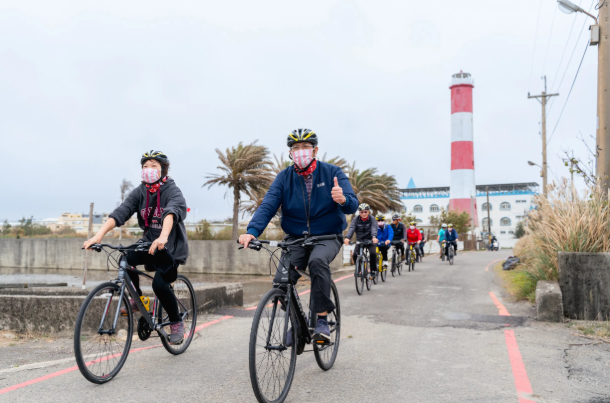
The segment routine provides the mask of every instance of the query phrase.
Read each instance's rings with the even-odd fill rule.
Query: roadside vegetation
[[[521,264],[510,275],[513,286],[516,290],[515,297],[534,301],[537,282],[541,280],[558,281],[558,252],[610,252],[610,238],[607,233],[610,226],[610,210],[607,195],[600,186],[594,186],[581,195],[565,179],[560,185],[550,184],[547,199],[542,195],[537,196],[537,209],[530,212],[524,229],[526,234],[517,242],[513,253],[521,259]]]
[[[33,217],[27,218],[24,217],[19,221],[19,225],[14,226],[8,223],[8,219],[4,221],[0,230],[0,237],[7,238],[14,238],[19,239],[23,237],[73,237],[77,235],[74,229],[66,227],[59,231],[53,232],[47,227],[36,224]]]

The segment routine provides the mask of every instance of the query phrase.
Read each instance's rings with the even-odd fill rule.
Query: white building
[[[529,211],[535,207],[533,197],[538,194],[539,185],[534,182],[529,183],[520,183],[485,185],[476,185],[475,207],[478,211],[479,222],[477,222],[475,232],[479,234],[487,232],[488,224],[487,194],[485,188],[489,188],[489,217],[491,221],[491,232],[497,236],[501,247],[512,247],[516,242],[514,234],[517,223],[525,218]],[[441,208],[449,209],[450,187],[416,188],[411,180],[407,189],[401,189],[402,195],[401,199],[406,208],[406,213],[416,217],[421,226],[430,226],[430,217],[439,215]]]

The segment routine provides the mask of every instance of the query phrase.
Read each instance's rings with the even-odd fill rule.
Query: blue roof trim
[[[415,195],[401,196],[401,200],[414,199],[433,199],[450,198],[450,194],[445,194],[441,195],[437,194],[425,194],[423,195]],[[514,195],[537,195],[538,193],[533,191],[525,190],[516,190],[514,191],[505,191],[489,192],[489,196]],[[486,197],[487,193],[485,192],[477,192],[477,197]]]

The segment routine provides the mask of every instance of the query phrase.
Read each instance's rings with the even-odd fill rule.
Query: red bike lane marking
[[[534,393],[533,392],[521,354],[518,345],[515,334],[513,330],[505,330],[504,332],[509,358],[514,379],[519,403],[537,403],[529,397]],[[510,314],[504,306],[498,299],[493,292],[488,292],[491,298],[498,309],[501,316],[511,316]]]
[[[489,267],[495,263],[502,261],[502,259],[498,259],[496,260],[495,260],[488,264],[486,268],[485,267],[485,271],[489,271]]]
[[[22,388],[56,377],[78,370],[78,366],[74,366],[59,371],[26,381],[15,385],[0,389],[0,395]],[[219,319],[205,323],[196,327],[195,332],[228,319],[233,318],[233,316],[225,316]],[[91,365],[95,363],[105,361],[120,354],[115,354],[115,355],[103,357],[86,363],[87,366]],[[130,354],[146,350],[160,347],[162,344],[150,346],[130,350]]]

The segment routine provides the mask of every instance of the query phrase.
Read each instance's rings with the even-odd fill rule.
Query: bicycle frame
[[[142,316],[145,320],[150,328],[156,331],[169,341],[169,336],[162,328],[171,324],[171,322],[156,323],[156,315],[160,307],[160,302],[155,296],[152,315],[145,308],[130,278],[126,273],[129,270],[137,272],[139,275],[143,275],[152,280],[152,277],[145,273],[134,269],[130,269],[124,257],[121,257],[119,264],[119,273],[117,279],[114,281],[116,284],[121,283],[117,309],[115,313],[112,328],[106,331],[102,329],[103,324],[109,311],[112,296],[109,297],[98,330],[98,334],[113,334],[116,326],[126,288],[128,293],[137,306]],[[178,304],[182,306],[185,310],[182,316],[183,320],[187,312],[182,302],[177,299]]]

